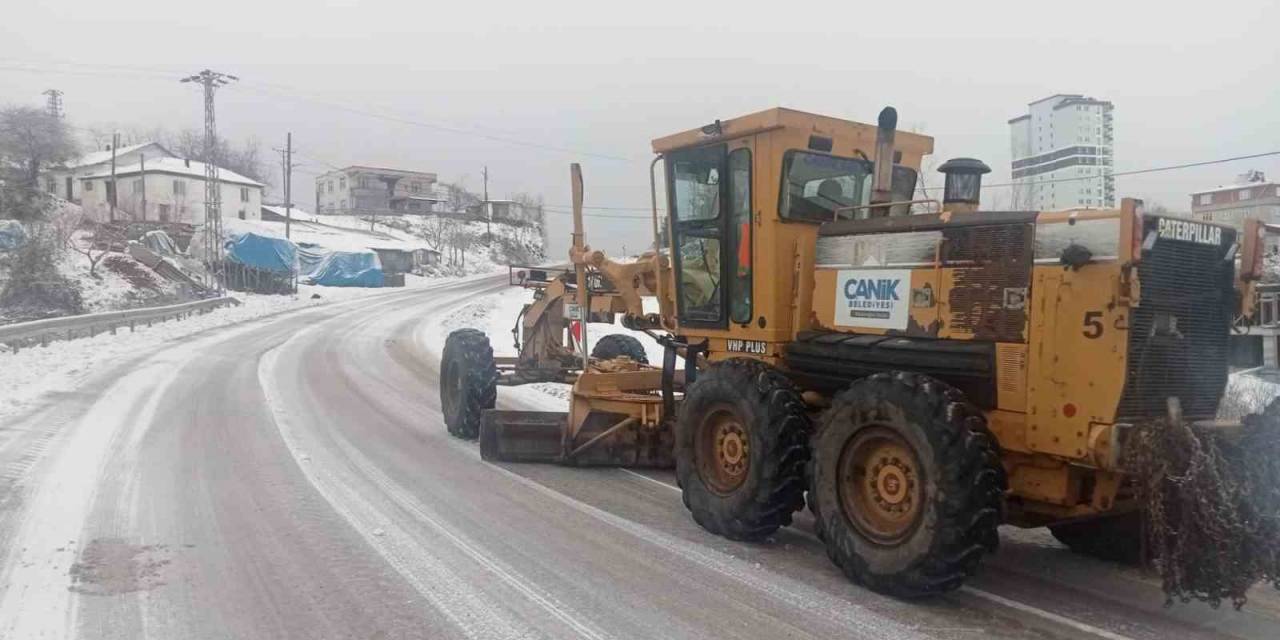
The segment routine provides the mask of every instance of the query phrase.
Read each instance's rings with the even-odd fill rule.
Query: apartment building
[[[1058,210],[1077,208],[1114,208],[1116,203],[1113,162],[1113,103],[1077,94],[1057,94],[1029,104],[1028,113],[1009,120],[1012,153],[1011,176],[1014,183],[1013,207],[1017,209]]]

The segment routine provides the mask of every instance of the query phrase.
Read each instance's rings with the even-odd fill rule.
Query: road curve
[[[210,331],[125,360],[97,375],[78,393],[59,396],[0,428],[0,639],[22,638],[977,638],[981,637],[1264,638],[1280,637],[1280,605],[1262,595],[1243,614],[1197,607],[1162,608],[1158,585],[1137,573],[1073,556],[1037,533],[1008,532],[1002,551],[964,591],[926,603],[907,603],[875,595],[847,582],[828,562],[805,517],[765,544],[741,544],[708,535],[687,517],[669,474],[483,463],[474,445],[448,437],[441,424],[436,386],[439,345],[425,326],[499,288],[506,278],[487,278],[382,294]],[[501,394],[504,405],[519,405],[517,395]]]

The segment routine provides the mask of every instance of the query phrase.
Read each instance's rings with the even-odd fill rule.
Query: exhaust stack
[[[872,205],[888,203],[893,201],[892,180],[894,161],[894,147],[897,119],[897,111],[891,106],[887,106],[879,113],[874,166],[874,177],[871,201]],[[872,210],[872,216],[887,215],[887,209]]]

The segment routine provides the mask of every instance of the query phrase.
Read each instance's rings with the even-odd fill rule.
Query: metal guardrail
[[[51,340],[62,339],[70,340],[78,337],[91,337],[103,332],[116,333],[117,329],[127,326],[132,332],[140,323],[149,326],[156,322],[184,318],[197,313],[202,314],[224,306],[242,304],[234,297],[221,297],[182,304],[52,318],[22,323],[0,326],[0,344],[6,344],[16,353],[19,348],[33,344],[47,345]]]

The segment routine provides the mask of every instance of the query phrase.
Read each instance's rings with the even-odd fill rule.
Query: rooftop
[[[361,165],[352,165],[323,174],[327,176],[332,173],[371,172],[393,174],[399,174],[429,177],[434,180],[437,174],[430,172],[399,169]]]
[[[68,162],[66,166],[74,168],[94,165],[109,162],[112,157],[112,151],[109,149],[105,150],[90,152],[74,160]],[[170,157],[174,155],[158,143],[153,141],[124,147],[119,147],[115,150],[115,154],[119,156],[151,146],[155,146],[166,155]]]
[[[1191,195],[1196,195],[1221,192],[1237,190],[1253,187],[1257,187],[1276,186],[1280,184],[1273,181],[1257,181],[1221,186],[1213,188],[1193,191]]]
[[[205,165],[201,162],[179,158],[163,157],[146,161],[146,172],[188,176],[203,179],[205,175]],[[266,186],[261,183],[237,173],[224,168],[218,168],[218,177],[220,181],[259,187]],[[117,167],[115,173],[116,178],[141,174],[141,164],[132,164],[127,166]],[[112,175],[109,171],[101,172],[81,177],[82,180],[91,179],[107,178]]]

